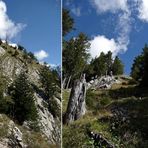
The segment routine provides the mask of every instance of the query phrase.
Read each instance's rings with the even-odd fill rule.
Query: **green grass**
[[[88,128],[96,133],[100,133],[113,144],[114,144],[116,148],[147,148],[148,144],[148,114],[148,88],[141,88],[136,86],[135,82],[130,79],[124,79],[121,81],[125,83],[113,85],[110,90],[95,90],[97,91],[88,90],[86,97],[87,113],[80,119],[67,126],[68,125],[63,125],[63,148],[68,148],[83,147],[81,146],[88,147],[92,147],[92,142],[89,138],[86,133],[86,129]],[[66,109],[69,96],[69,92],[67,90],[63,90],[63,97],[64,103],[63,102],[64,109],[64,113]],[[116,111],[125,110],[128,118],[124,121],[124,116],[120,115],[115,116],[111,110],[115,108]]]
[[[62,112],[65,113],[67,108],[69,96],[70,94],[70,90],[63,90],[62,93]]]
[[[8,131],[8,122],[9,120],[7,116],[3,114],[0,114],[0,139],[6,138]]]

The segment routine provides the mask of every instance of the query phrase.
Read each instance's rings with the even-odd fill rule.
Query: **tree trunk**
[[[66,89],[70,88],[69,87],[70,82],[71,80],[71,76],[70,76],[67,83]]]
[[[62,83],[62,88],[65,89],[66,77],[65,77]]]
[[[86,112],[86,106],[85,102],[86,92],[86,84],[85,75],[79,80],[77,80],[75,81],[73,86],[71,92],[68,104],[67,110],[64,116],[64,121],[63,119],[64,124],[68,124],[82,117]]]

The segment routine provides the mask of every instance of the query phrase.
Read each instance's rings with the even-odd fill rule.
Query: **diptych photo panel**
[[[63,119],[62,138],[62,144],[64,148],[144,148],[148,148],[148,111],[147,107],[148,103],[148,35],[147,37],[148,29],[148,1],[144,0],[114,0],[110,1],[106,0],[90,0],[86,1],[82,0],[63,0],[62,19],[63,30],[62,59],[62,115]]]
[[[144,0],[76,0],[0,0],[0,148],[148,148],[148,67],[148,1]]]
[[[0,148],[61,148],[61,37],[61,0],[12,0],[0,0]]]

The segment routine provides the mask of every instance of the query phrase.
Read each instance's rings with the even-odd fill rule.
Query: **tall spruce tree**
[[[112,70],[114,75],[119,75],[123,74],[124,70],[124,66],[121,60],[120,60],[118,56],[116,56],[113,62],[112,66]]]
[[[142,51],[142,53],[134,59],[134,62],[131,69],[131,75],[134,79],[139,81],[140,83],[140,85],[145,86],[147,87],[148,85],[148,48],[147,44],[146,44]]]
[[[89,58],[89,55],[87,49],[89,48],[90,44],[88,38],[84,33],[80,33],[76,38],[72,38],[68,41],[67,42],[64,50],[63,51],[63,76],[68,78],[70,80],[71,78],[71,81],[80,77],[84,70],[86,65]]]
[[[62,28],[63,26],[62,30],[63,36],[64,36],[72,30],[74,25],[74,20],[73,19],[70,15],[70,14],[69,10],[65,9],[63,9],[62,18]]]
[[[57,87],[56,81],[56,77],[53,75],[52,74],[52,73],[49,67],[47,66],[43,66],[40,71],[40,80],[42,84],[42,88],[43,88],[47,98],[48,99],[54,95],[56,91]]]
[[[55,72],[55,70],[51,71],[49,67],[47,66],[43,66],[40,71],[40,79],[42,86],[43,89],[45,93],[46,99],[47,104],[48,102],[48,108],[50,112],[51,112],[54,117],[58,117],[56,116],[60,117],[60,109],[57,103],[57,102],[54,97],[55,97],[56,93],[59,91],[60,85],[60,79],[58,79],[58,75]]]
[[[34,96],[33,94],[33,90],[28,80],[27,76],[25,72],[22,72],[16,79],[13,84],[9,87],[9,94],[11,95],[14,102],[13,113],[12,115],[21,125],[25,120],[30,121],[36,121],[38,116],[37,111],[35,104]]]

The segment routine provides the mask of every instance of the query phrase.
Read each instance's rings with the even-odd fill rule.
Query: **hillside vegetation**
[[[89,130],[94,132],[99,133],[114,145],[118,148],[124,148],[128,147],[129,148],[142,147],[146,148],[148,144],[147,139],[148,130],[147,126],[148,122],[148,111],[147,107],[148,101],[148,95],[147,88],[141,88],[136,85],[134,80],[130,78],[129,79],[119,75],[118,79],[120,79],[121,83],[112,85],[111,89],[101,89],[93,90],[89,89],[87,92],[86,101],[87,109],[87,113],[80,119],[76,121],[69,125],[63,125],[63,148],[88,147],[93,147],[94,141],[88,136],[87,131]],[[64,112],[65,110],[69,95],[69,91],[64,89],[63,94],[63,98]],[[103,147],[100,142],[101,147]]]
[[[7,125],[3,121],[3,117],[9,119],[7,120],[13,121],[16,126],[16,130],[18,127],[20,131],[21,142],[24,142],[23,147],[26,145],[30,147],[37,147],[42,148],[49,147],[52,145],[55,147],[60,147],[60,116],[61,118],[60,112],[61,108],[60,101],[61,101],[60,94],[60,77],[57,69],[51,69],[48,65],[44,64],[40,64],[33,54],[33,53],[29,52],[23,47],[19,45],[15,47],[10,46],[8,42],[0,42],[0,114],[2,114],[1,119],[2,117],[1,125]],[[16,144],[15,147],[21,144],[14,142],[15,138],[11,140],[9,135],[17,133],[17,131],[13,133],[4,130],[8,130],[3,128],[3,133],[8,133],[4,137],[0,137],[0,141],[5,141],[4,138],[8,139],[7,144],[12,146],[12,142]],[[25,138],[27,133],[29,134],[30,140],[26,142]],[[33,141],[31,145],[32,139]]]

